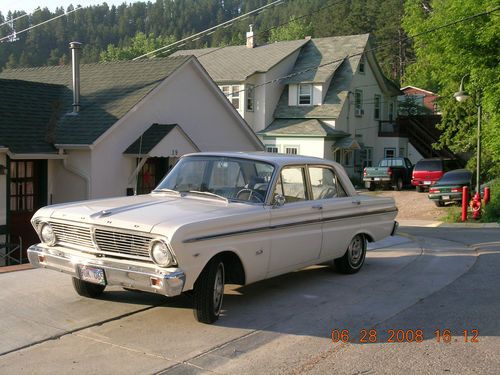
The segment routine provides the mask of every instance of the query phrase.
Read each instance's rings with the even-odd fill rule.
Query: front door
[[[169,161],[170,158],[160,157],[149,157],[141,169],[138,175],[137,186],[137,194],[148,194],[156,187],[166,174],[171,167]]]
[[[271,253],[268,276],[277,275],[312,263],[319,258],[321,248],[322,238],[321,211],[309,197],[306,180],[306,171],[304,166],[296,166],[283,168],[277,182],[274,194],[279,194],[285,196],[285,205],[271,210],[271,227],[273,227],[271,242]]]
[[[18,243],[22,242],[23,252],[23,259],[26,259],[26,249],[31,245],[39,242],[38,236],[31,225],[30,220],[34,213],[40,208],[47,204],[47,160],[11,160],[9,170],[8,199],[9,221],[10,242],[14,243]]]

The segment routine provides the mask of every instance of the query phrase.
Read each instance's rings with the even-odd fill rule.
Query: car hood
[[[135,196],[85,201],[45,207],[36,213],[34,217],[41,217],[120,228],[146,232],[153,232],[155,227],[159,225],[174,227],[195,221],[202,221],[229,216],[249,210],[255,209],[254,205],[239,203],[229,203],[216,199],[187,196],[183,197],[166,194],[152,194]]]

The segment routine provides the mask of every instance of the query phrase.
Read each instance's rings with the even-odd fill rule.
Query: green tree
[[[288,23],[282,26],[275,28],[270,31],[269,42],[282,41],[303,39],[307,36],[312,36],[313,31],[313,27],[311,23],[301,20],[290,20]]]
[[[475,14],[496,9],[496,12],[459,23],[432,33],[427,33],[413,40],[416,57],[416,62],[408,67],[404,79],[404,83],[436,91],[440,96],[439,105],[442,111],[442,121],[439,127],[443,132],[436,148],[446,146],[456,153],[465,153],[470,156],[468,167],[475,170],[477,115],[476,105],[481,95],[483,111],[482,148],[482,174],[484,179],[489,179],[500,175],[500,53],[500,22],[498,22],[498,0],[463,0],[459,2],[454,0],[424,1],[406,0],[403,25],[407,33],[411,35]],[[463,103],[456,102],[453,95],[458,89],[461,78],[467,74],[466,87],[473,99]]]
[[[163,37],[146,36],[143,32],[138,32],[128,45],[124,47],[117,47],[113,45],[108,45],[107,50],[100,54],[100,61],[108,61],[129,60],[167,45],[175,42],[175,38],[171,36]]]

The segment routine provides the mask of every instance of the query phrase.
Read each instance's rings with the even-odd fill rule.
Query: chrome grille
[[[149,251],[149,246],[152,238],[146,236],[113,231],[96,228],[94,234],[96,243],[99,249],[103,253],[113,255],[120,255],[132,258],[150,260]]]
[[[58,242],[73,245],[81,246],[87,248],[94,249],[95,247],[92,241],[92,237],[91,235],[90,228],[84,227],[75,226],[71,224],[67,224],[56,222],[50,222],[56,236]]]

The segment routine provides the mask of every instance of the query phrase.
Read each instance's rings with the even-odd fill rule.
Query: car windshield
[[[440,160],[423,160],[418,162],[415,166],[414,170],[417,171],[441,171],[443,170],[442,163]]]
[[[274,166],[264,162],[240,158],[224,157],[199,155],[201,156],[190,156],[182,158],[154,191],[175,191],[181,193],[201,195],[208,197],[223,197],[229,200],[263,203],[267,195],[270,180],[274,171]]]

